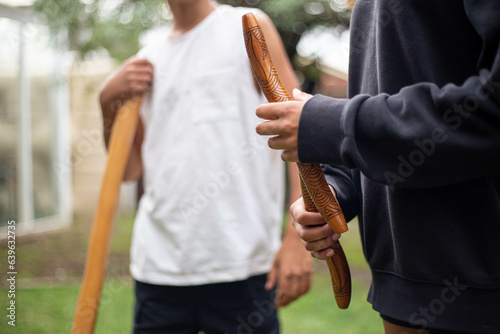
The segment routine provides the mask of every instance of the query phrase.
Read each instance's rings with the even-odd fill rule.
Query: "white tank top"
[[[153,62],[155,74],[152,92],[144,97],[141,115],[146,133],[142,148],[142,155],[145,179],[145,192],[141,200],[134,227],[131,252],[131,273],[136,280],[153,284],[178,285],[194,285],[239,280],[269,271],[275,254],[279,247],[283,210],[285,167],[279,153],[268,148],[266,139],[256,135],[255,127],[259,120],[255,115],[256,106],[265,102],[263,96],[256,91],[244,45],[241,17],[248,12],[257,10],[220,5],[196,27],[179,38],[162,40],[141,50],[137,56]]]

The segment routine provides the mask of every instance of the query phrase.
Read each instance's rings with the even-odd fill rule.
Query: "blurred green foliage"
[[[70,51],[76,51],[79,56],[83,58],[93,51],[107,50],[110,56],[119,61],[126,59],[137,52],[139,48],[139,37],[143,32],[156,26],[163,20],[164,10],[164,0],[37,0],[34,5],[34,10],[39,16],[43,23],[47,25],[57,40],[65,44]]]
[[[71,51],[76,51],[83,58],[93,51],[107,50],[110,56],[119,61],[123,61],[137,52],[140,46],[139,41],[141,34],[149,29],[159,26],[168,22],[171,16],[164,0],[36,0],[34,7],[43,22],[48,25],[53,34],[63,41]],[[292,60],[296,52],[296,47],[301,35],[311,27],[319,24],[335,26],[339,24],[349,25],[350,11],[345,10],[342,4],[343,0],[316,0],[312,1],[298,0],[218,0],[222,4],[229,4],[235,6],[254,7],[259,8],[270,16],[277,28],[285,44],[288,55]]]
[[[340,24],[348,26],[350,17],[350,11],[345,9],[342,4],[344,0],[316,0],[312,1],[302,0],[220,0],[217,2],[228,4],[235,6],[255,7],[260,9],[269,15],[281,36],[287,50],[288,55],[292,59],[296,52],[296,47],[300,39],[300,36],[309,29],[317,25],[336,26]]]

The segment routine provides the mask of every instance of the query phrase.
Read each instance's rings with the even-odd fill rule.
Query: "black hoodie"
[[[364,252],[373,274],[373,281],[368,298],[375,309],[385,315],[417,326],[478,333],[500,333],[500,0],[358,0],[352,14],[349,77],[349,99],[341,100],[317,95],[306,103],[299,124],[298,149],[300,162],[322,163],[328,182],[334,187],[347,219],[359,216]]]

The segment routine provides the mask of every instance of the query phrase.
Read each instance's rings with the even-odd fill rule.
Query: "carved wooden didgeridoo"
[[[82,283],[72,328],[71,334],[90,334],[94,332],[101,293],[107,264],[111,232],[119,195],[120,186],[124,175],[136,130],[139,117],[139,112],[142,96],[136,96],[124,102],[117,112],[111,134],[107,161],[100,192],[99,200],[93,223]]]
[[[270,56],[264,36],[256,19],[251,12],[243,16],[243,28],[246,48],[254,76],[269,102],[283,102],[293,100],[286,90],[279,77]],[[341,234],[347,230],[347,225],[344,216],[336,199],[330,190],[320,166],[316,164],[309,164],[297,163],[299,171],[302,194],[307,212],[320,212],[334,232]],[[346,257],[339,242],[334,245],[335,254],[327,260],[331,276],[335,299],[339,308],[346,309],[349,305],[351,294],[351,283],[350,272]]]

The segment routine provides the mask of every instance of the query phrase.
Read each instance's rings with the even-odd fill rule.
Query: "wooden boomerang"
[[[257,21],[251,12],[243,16],[243,28],[246,48],[254,76],[269,102],[281,102],[293,100],[286,90],[278,75],[270,56],[264,36]],[[342,233],[348,230],[344,216],[336,199],[333,195],[327,183],[319,164],[305,164],[297,163],[299,171],[302,194],[307,212],[319,212],[335,233]],[[351,280],[349,267],[341,245],[338,241],[333,247],[335,254],[327,260],[332,280],[333,289],[337,305],[342,309],[346,309],[350,303],[351,291]]]
[[[124,175],[136,130],[139,117],[139,113],[142,96],[136,96],[124,102],[117,112],[111,134],[108,157],[101,187],[99,200],[93,223],[90,239],[83,279],[71,332],[73,334],[90,334],[94,332],[99,304],[108,258],[111,231],[118,201],[120,186]]]

